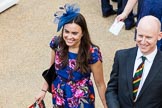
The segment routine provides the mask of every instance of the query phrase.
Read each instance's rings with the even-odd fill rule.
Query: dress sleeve
[[[89,60],[89,64],[93,64],[100,60],[102,63],[102,56],[100,51],[98,47],[91,47],[90,49],[91,55]]]
[[[59,41],[60,37],[58,36],[53,36],[52,41],[51,39],[49,46],[50,44],[50,46],[54,51],[57,47],[58,48]]]

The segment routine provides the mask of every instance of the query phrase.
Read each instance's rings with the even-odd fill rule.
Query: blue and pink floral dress
[[[94,100],[95,102],[95,97],[94,88],[92,82],[91,78],[90,80],[91,74],[91,70],[89,67],[89,72],[82,74],[79,70],[75,71],[74,70],[76,63],[77,54],[75,53],[70,52],[68,53],[69,61],[69,65],[62,69],[59,69],[59,67],[61,64],[61,63],[58,56],[58,51],[56,51],[55,60],[55,65],[57,76],[57,78],[53,81],[52,88],[52,96],[53,104],[59,107],[60,106],[62,106],[64,108],[93,108],[95,107]],[[100,52],[98,48],[96,47],[92,47],[90,48],[91,56],[89,60],[89,64],[93,64],[97,62],[98,60],[102,61],[102,57]],[[54,41],[54,37],[50,43],[50,46],[52,49],[55,44]]]

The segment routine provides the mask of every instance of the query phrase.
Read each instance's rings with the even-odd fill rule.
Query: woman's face
[[[69,23],[64,25],[63,34],[63,38],[65,42],[67,45],[68,46],[72,48],[75,47],[73,48],[79,47],[81,40],[82,36],[83,36],[81,27],[78,25],[74,23]]]

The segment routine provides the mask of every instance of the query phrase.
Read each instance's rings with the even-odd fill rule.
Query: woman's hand
[[[35,99],[38,103],[38,104],[43,100],[45,96],[47,91],[43,90],[41,90],[41,91],[35,98]]]
[[[124,13],[122,13],[116,17],[116,19],[119,23],[119,21],[123,21],[127,18],[127,14],[123,12]]]

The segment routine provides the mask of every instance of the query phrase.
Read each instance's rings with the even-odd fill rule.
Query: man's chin
[[[145,48],[140,48],[140,50],[142,53],[146,53],[147,51],[147,49]]]
[[[149,52],[146,50],[142,50],[140,51],[144,54],[147,54]]]

